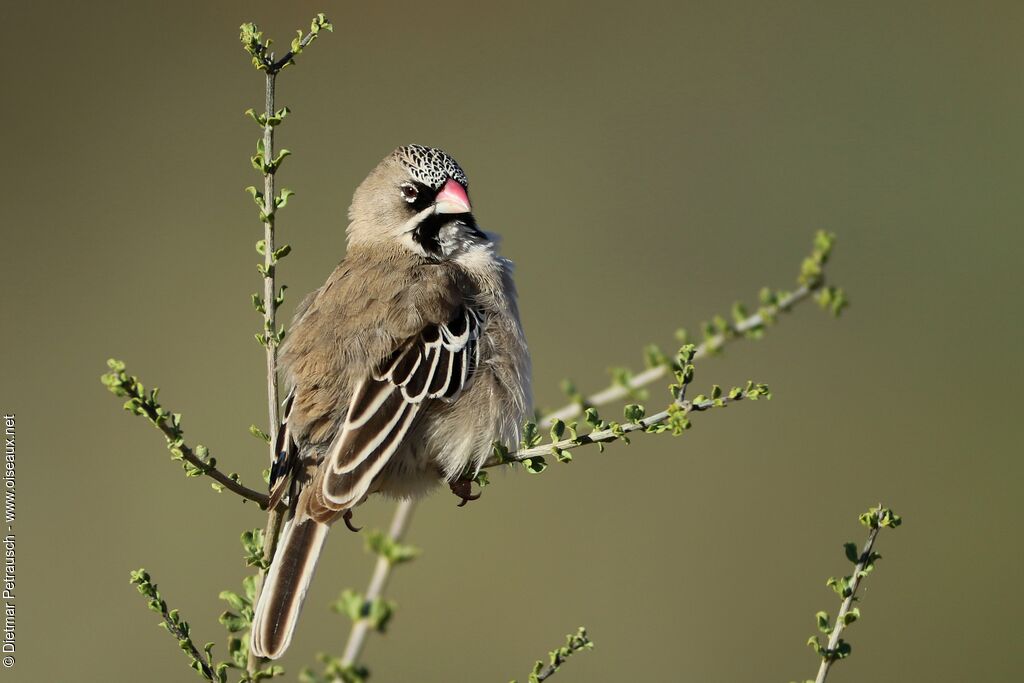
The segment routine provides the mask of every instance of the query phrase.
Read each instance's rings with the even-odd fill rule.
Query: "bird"
[[[288,648],[319,556],[332,523],[342,519],[349,525],[352,509],[374,494],[400,499],[419,498],[445,481],[466,503],[470,481],[491,453],[494,442],[518,445],[525,419],[531,414],[531,361],[518,309],[512,262],[499,254],[499,237],[478,227],[469,199],[467,175],[448,152],[411,143],[388,154],[355,190],[348,213],[346,254],[321,287],[301,301],[278,355],[286,391],[270,480],[270,507],[288,505],[282,532],[254,611],[249,648],[255,656],[277,660]]]

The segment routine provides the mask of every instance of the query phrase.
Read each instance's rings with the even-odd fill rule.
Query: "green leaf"
[[[541,473],[547,468],[547,464],[542,456],[537,456],[525,459],[521,462],[529,474],[537,474]]]
[[[549,435],[552,442],[556,442],[561,440],[564,434],[566,426],[562,420],[556,418],[552,424]]]
[[[399,543],[395,541],[387,534],[379,530],[373,530],[366,533],[365,546],[367,551],[385,558],[390,564],[395,565],[410,561],[419,555],[420,550],[414,546]]]
[[[245,599],[233,592],[224,590],[219,593],[219,599],[226,601],[233,608],[240,611],[249,604]]]
[[[521,444],[524,449],[535,447],[541,443],[542,439],[537,424],[529,421],[524,424]]]
[[[225,611],[218,617],[218,621],[231,633],[236,633],[247,630],[250,627],[248,621],[239,615],[229,611]]]
[[[627,422],[638,422],[644,418],[645,414],[645,410],[643,406],[638,404],[630,404],[625,406],[624,411],[624,417]]]
[[[276,208],[282,208],[287,206],[289,198],[295,195],[295,192],[289,189],[283,188],[280,193],[278,197],[275,201]]]
[[[856,544],[851,542],[844,543],[844,551],[846,556],[849,561],[855,564],[859,562],[859,552]]]
[[[270,436],[264,432],[255,424],[251,424],[249,428],[249,432],[255,437],[262,440],[266,443],[270,443]]]
[[[331,606],[332,610],[340,614],[348,616],[353,622],[360,621],[364,601],[362,595],[355,592],[350,589],[345,589]]]

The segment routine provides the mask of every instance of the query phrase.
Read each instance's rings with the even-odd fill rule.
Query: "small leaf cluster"
[[[380,530],[371,530],[366,533],[365,544],[366,551],[383,558],[392,566],[405,563],[414,559],[420,554],[420,550],[412,545],[399,543],[386,533]]]
[[[242,533],[241,538],[246,566],[255,566],[262,570],[269,569],[269,562],[264,556],[264,533],[263,529],[257,528]]]
[[[305,667],[299,672],[298,679],[299,683],[366,683],[370,674],[366,667],[358,665],[346,665],[341,658],[318,652],[317,659],[323,666],[323,673],[318,675],[310,667]]]
[[[257,598],[258,575],[250,575],[243,578],[241,594],[228,590],[221,591],[218,597],[227,603],[229,609],[220,614],[218,621],[227,629],[228,641],[227,649],[231,658],[227,663],[230,668],[239,670],[242,674],[241,682],[256,681],[284,674],[284,668],[274,665],[248,674],[249,642],[254,612],[254,605]],[[256,566],[265,570],[269,564],[263,559],[263,531],[259,529],[243,532],[241,538],[246,566]]]
[[[332,31],[333,27],[321,13],[311,21],[310,31],[304,35],[300,29],[289,52],[277,62],[269,50],[272,40],[263,38],[262,33],[254,23],[242,24],[240,38],[244,49],[249,53],[256,68],[267,73],[268,103],[266,112],[258,113],[250,108],[245,113],[264,131],[256,144],[256,152],[250,159],[252,167],[264,177],[264,191],[252,186],[245,188],[258,208],[260,222],[265,225],[266,238],[256,243],[256,251],[265,258],[256,267],[263,278],[270,281],[266,286],[265,294],[253,293],[251,297],[252,305],[264,318],[263,331],[254,335],[257,341],[262,347],[277,348],[282,344],[286,333],[285,326],[275,326],[275,309],[284,302],[285,285],[274,291],[274,280],[277,264],[291,252],[291,245],[274,246],[273,231],[277,211],[287,205],[294,192],[284,188],[274,196],[274,177],[285,159],[292,154],[287,148],[273,153],[273,129],[282,123],[291,111],[287,106],[273,111],[272,85],[275,74],[294,62],[294,58],[319,36],[322,30]]]
[[[275,666],[249,674],[246,670],[246,665],[248,646],[241,638],[234,637],[229,640],[229,650],[232,660],[216,663],[212,655],[214,642],[207,642],[200,650],[192,639],[190,624],[180,616],[178,609],[169,609],[149,574],[144,568],[130,572],[130,581],[147,600],[148,608],[161,616],[161,626],[177,639],[179,646],[189,660],[189,666],[205,679],[214,683],[228,683],[228,670],[235,669],[241,671],[240,683],[252,683],[283,674],[283,668]],[[231,593],[229,602],[242,607],[248,606],[249,622],[251,624],[251,601],[255,583],[251,582],[247,588],[248,598],[244,599]],[[225,592],[221,594],[222,599],[229,592]]]
[[[332,611],[348,617],[355,624],[362,622],[377,633],[385,633],[397,607],[395,602],[379,596],[368,599],[364,594],[346,588],[330,606]],[[322,653],[317,656],[324,668],[320,676],[308,667],[299,673],[299,683],[364,683],[370,675],[369,669],[360,665],[347,665],[339,658]],[[373,530],[366,533],[365,550],[384,560],[392,567],[412,561],[420,554],[420,549],[408,544],[402,544],[381,530]]]
[[[250,157],[251,164],[256,171],[264,175],[274,175],[280,168],[284,160],[293,153],[287,149],[280,149],[275,156],[269,157],[262,138],[257,141],[256,153]],[[262,222],[273,222],[273,211],[268,212],[261,212],[260,217]],[[262,204],[262,198],[257,195],[262,193],[252,194],[247,187],[246,191],[253,195],[254,200]],[[280,205],[285,201],[281,195],[275,198],[275,206]]]
[[[350,589],[345,589],[330,608],[337,613],[348,616],[353,622],[365,621],[374,630],[381,633],[385,632],[388,624],[394,614],[396,606],[394,602],[378,597],[368,599],[363,595]],[[400,543],[381,530],[373,530],[366,533],[365,544],[366,551],[383,559],[392,567],[412,561],[420,554],[420,550],[412,545]]]
[[[389,622],[393,616],[397,605],[392,601],[379,597],[367,600],[362,594],[346,588],[330,606],[333,612],[349,617],[353,622],[365,621],[374,631],[385,633]]]
[[[859,520],[861,524],[871,529],[887,528],[894,529],[898,527],[902,524],[902,518],[890,509],[878,505],[871,508],[860,516]]]
[[[767,326],[774,324],[779,312],[788,310],[799,297],[794,292],[763,287],[759,293],[759,306],[756,314],[751,314],[742,302],[734,302],[730,310],[731,322],[725,315],[715,315],[708,321],[701,323],[702,338],[699,346],[694,346],[689,332],[682,327],[675,332],[675,339],[685,348],[693,348],[690,360],[680,361],[678,354],[672,358],[656,344],[648,344],[642,349],[645,369],[665,368],[677,376],[672,390],[677,393],[685,383],[679,373],[685,371],[686,367],[696,356],[720,353],[728,341],[737,338],[759,339],[763,337]],[[815,237],[811,254],[805,258],[798,281],[810,290],[816,290],[819,302],[837,315],[849,303],[842,289],[824,286],[824,268],[833,248],[835,236],[820,231]],[[639,378],[629,368],[617,367],[612,369],[612,386],[622,389],[621,395],[634,400],[642,400],[647,397],[640,387],[645,378]],[[589,406],[586,399],[573,382],[564,379],[562,389],[572,403],[584,409]],[[680,432],[681,425],[677,423],[674,432]]]
[[[214,663],[212,657],[213,642],[205,643],[201,653],[192,640],[190,626],[187,621],[183,620],[176,609],[170,610],[148,572],[143,568],[130,572],[130,581],[147,600],[147,607],[161,616],[160,625],[177,639],[179,646],[189,660],[189,666],[195,670],[206,680],[222,683],[226,680],[227,665]]]
[[[700,395],[692,401],[685,400],[686,389],[693,380],[695,347],[690,343],[682,347],[670,364],[676,381],[669,387],[674,401],[663,411],[648,417],[644,405],[636,403],[626,404],[623,409],[623,422],[603,419],[595,406],[587,407],[583,412],[583,419],[590,429],[587,433],[579,434],[579,424],[575,421],[567,423],[560,419],[552,420],[547,444],[536,422],[528,422],[524,424],[520,449],[513,455],[505,445],[496,442],[492,444],[492,457],[485,466],[503,464],[514,466],[519,463],[531,474],[541,474],[548,466],[544,455],[548,453],[561,463],[570,463],[573,459],[570,449],[595,443],[602,452],[606,443],[622,441],[628,445],[630,441],[628,434],[635,432],[657,433],[670,432],[677,437],[690,428],[689,413],[724,407],[729,403],[744,400],[771,399],[771,394],[767,385],[750,381],[744,388],[732,387],[726,394],[719,385],[713,385],[709,395]],[[480,481],[469,474],[464,478]],[[485,486],[487,481],[485,477],[481,486]]]
[[[311,23],[309,32],[304,35],[302,30],[297,30],[297,37],[291,42],[290,51],[283,57],[275,62],[274,55],[270,50],[272,39],[263,40],[263,34],[256,24],[250,22],[240,25],[240,40],[245,51],[251,56],[253,66],[257,69],[272,75],[277,73],[288,66],[295,63],[295,57],[317,38],[322,30],[333,31],[333,26],[326,18],[324,14],[320,13],[315,16]]]
[[[813,290],[818,290],[816,299],[822,308],[831,312],[837,318],[849,304],[844,291],[840,288],[824,285],[824,267],[830,256],[836,239],[834,234],[823,231],[818,231],[815,236],[814,244],[812,252],[802,263],[800,275],[798,279],[799,284]]]
[[[872,550],[877,533],[883,528],[894,529],[902,524],[902,519],[890,509],[880,505],[871,508],[860,516],[860,522],[869,529],[869,539],[862,552],[854,542],[848,542],[843,545],[845,558],[855,566],[850,574],[838,577],[829,577],[826,583],[839,597],[842,603],[834,624],[826,611],[820,611],[815,614],[815,621],[818,630],[828,642],[831,635],[841,633],[843,629],[861,618],[860,609],[852,604],[860,600],[855,594],[861,580],[867,577],[873,570],[881,555]],[[812,635],[806,642],[822,660],[828,663],[846,658],[851,654],[852,648],[850,644],[841,638],[836,639],[836,645],[830,649],[827,644],[822,644],[820,635]]]
[[[536,661],[528,679],[528,683],[539,683],[545,680],[555,673],[564,664],[567,659],[577,652],[593,649],[594,645],[588,636],[585,627],[580,626],[576,633],[567,635],[565,645],[549,652],[547,663],[540,660]],[[514,679],[511,683],[518,683]]]

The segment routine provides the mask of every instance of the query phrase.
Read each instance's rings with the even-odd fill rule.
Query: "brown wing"
[[[365,494],[373,480],[401,445],[422,408],[432,399],[449,402],[455,399],[467,384],[479,361],[479,338],[483,317],[477,312],[464,305],[448,323],[428,326],[421,333],[402,344],[367,378],[356,387],[342,428],[331,444],[323,463],[322,491],[323,503],[329,508],[340,510],[356,504]]]

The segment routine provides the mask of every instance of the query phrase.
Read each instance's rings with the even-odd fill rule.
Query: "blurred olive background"
[[[298,194],[279,219],[279,238],[295,247],[280,273],[289,288],[285,312],[323,280],[344,252],[345,211],[355,185],[392,147],[414,141],[446,148],[467,168],[479,221],[504,235],[504,252],[515,260],[539,407],[560,406],[559,380],[569,375],[586,391],[605,387],[609,366],[639,365],[643,343],[672,344],[672,332],[754,298],[759,286],[790,287],[816,228],[841,237],[829,272],[854,304],[838,322],[805,304],[759,343],[741,343],[697,367],[697,386],[767,381],[776,398],[699,417],[685,438],[643,436],[536,476],[498,476],[481,501],[462,510],[444,493],[420,506],[409,538],[424,554],[395,575],[390,593],[400,606],[387,637],[372,637],[364,654],[376,681],[508,681],[583,623],[599,646],[560,671],[558,681],[783,681],[812,677],[818,662],[805,644],[817,610],[838,607],[824,579],[849,570],[840,544],[864,539],[856,515],[880,500],[904,514],[905,527],[880,539],[883,562],[865,586],[862,620],[848,632],[854,656],[834,670],[835,681],[1010,680],[1019,676],[1022,464],[1020,443],[1022,194],[1024,13],[1019,3],[604,3],[321,3],[6,3],[4,8],[2,409],[18,413],[18,662],[0,681],[195,680],[178,650],[128,582],[128,570],[145,565],[202,641],[224,642],[217,593],[243,576],[238,535],[264,522],[257,509],[183,476],[151,426],[126,414],[98,381],[107,356],[119,357],[183,417],[186,434],[256,486],[266,450],[247,433],[250,422],[266,426],[262,351],[252,339],[260,324],[247,299],[260,285],[253,245],[262,233],[244,186],[259,181],[247,162],[260,132],[241,112],[262,105],[263,81],[237,43],[237,26],[252,19],[283,45],[321,9],[337,27],[278,79],[278,102],[293,108],[277,139],[294,152],[279,177]],[[286,665],[290,680],[319,650],[340,653],[349,623],[326,608],[344,586],[363,590],[372,564],[359,536],[337,529],[328,545]],[[360,525],[386,525],[391,506],[376,500],[358,511]]]

